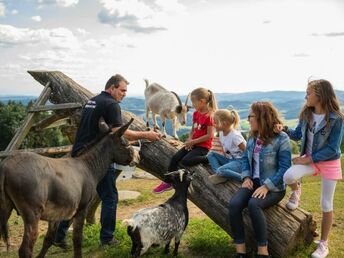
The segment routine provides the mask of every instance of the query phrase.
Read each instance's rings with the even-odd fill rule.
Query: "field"
[[[99,224],[85,227],[84,234],[83,251],[84,257],[129,257],[131,241],[126,233],[126,229],[120,225],[120,221],[131,216],[132,213],[140,208],[154,205],[164,202],[173,192],[164,193],[160,195],[155,195],[150,192],[155,185],[159,183],[159,180],[151,179],[135,179],[131,180],[118,182],[118,190],[133,190],[138,191],[142,194],[137,200],[131,201],[120,201],[117,214],[118,220],[115,237],[121,241],[119,247],[108,247],[104,248],[99,246],[98,238],[99,234]],[[189,201],[190,222],[182,239],[178,257],[202,258],[229,257],[234,253],[234,246],[230,237],[218,226],[193,204]],[[330,237],[330,257],[344,257],[344,246],[343,242],[344,228],[344,184],[341,180],[337,185],[334,204],[335,216],[333,226]],[[319,201],[320,191],[320,177],[311,177],[303,180],[303,191],[301,207],[306,210],[312,213],[317,223],[319,232],[321,217]],[[9,223],[11,240],[12,244],[10,252],[6,254],[3,242],[0,245],[0,257],[17,257],[17,250],[20,244],[23,228],[23,224],[20,217],[13,213]],[[53,246],[46,256],[56,258],[61,257],[68,258],[73,256],[72,248],[65,252]],[[162,247],[151,248],[143,257],[151,258],[162,257],[172,257],[172,255],[164,256]],[[288,257],[309,257],[316,245],[312,244],[309,248],[301,248],[295,253]],[[47,224],[41,221],[40,228],[40,235],[35,246],[35,255],[37,255],[41,247]],[[68,241],[71,247],[71,234],[69,232]]]

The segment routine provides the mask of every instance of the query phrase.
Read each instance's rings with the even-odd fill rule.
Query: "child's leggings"
[[[323,212],[329,212],[333,210],[333,201],[337,180],[326,179],[322,176],[321,185],[321,196],[320,198],[321,208]],[[307,176],[311,176],[315,172],[313,167],[309,165],[293,165],[288,169],[284,175],[284,182],[289,185],[298,182],[302,177]]]

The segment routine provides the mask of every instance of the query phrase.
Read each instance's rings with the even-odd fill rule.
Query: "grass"
[[[230,257],[234,252],[234,246],[230,237],[217,225],[205,215],[191,217],[189,224],[183,236],[179,250],[178,258],[199,258]],[[121,226],[119,221],[116,228],[115,237],[121,241],[119,247],[106,247],[104,248],[99,246],[99,236],[100,224],[86,226],[84,230],[83,253],[84,257],[96,258],[97,257],[118,257],[123,258],[130,257],[131,241],[126,232],[126,228]],[[136,200],[121,202],[119,204],[118,213],[126,214],[128,218],[133,211],[146,206],[151,206],[162,202],[171,195],[171,192],[162,194],[157,196],[152,194],[151,189],[159,182],[156,180],[128,180],[118,184],[118,189],[135,190],[141,192],[141,197]],[[330,236],[330,257],[344,257],[344,247],[343,243],[344,227],[344,184],[341,180],[337,185],[334,203],[334,221]],[[317,223],[319,229],[321,222],[320,197],[320,177],[308,177],[303,180],[303,191],[301,207],[306,210],[312,213]],[[20,217],[13,213],[9,222],[11,239],[17,239],[18,244],[22,234],[23,223]],[[308,247],[301,247],[292,255],[288,258],[300,258],[309,257],[317,245],[313,244]],[[73,257],[72,249],[64,252],[55,247],[51,247],[46,257],[55,258],[62,257],[66,258]],[[150,249],[143,257],[149,258],[172,257],[172,254],[166,255],[163,254],[163,247],[155,247]],[[42,245],[43,239],[45,233],[46,223],[42,222],[40,228],[40,235],[36,243],[34,251],[35,255],[37,255]],[[3,251],[3,246],[0,246],[0,257],[17,257],[17,250],[12,250],[8,253]],[[72,245],[70,234],[69,232],[68,243]],[[174,246],[172,243],[171,249],[172,251]],[[342,167],[344,162],[342,158]]]

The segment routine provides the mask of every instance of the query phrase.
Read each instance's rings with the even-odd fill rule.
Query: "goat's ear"
[[[178,105],[175,110],[176,113],[180,114],[182,111],[182,106]]]
[[[128,128],[130,125],[134,120],[134,118],[130,118],[132,119],[126,124],[121,127],[116,131],[114,135],[119,136],[117,137],[121,137]]]

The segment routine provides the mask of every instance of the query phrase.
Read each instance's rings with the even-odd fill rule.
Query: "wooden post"
[[[291,253],[294,249],[300,245],[309,245],[312,241],[316,226],[311,214],[301,209],[297,209],[292,212],[285,209],[285,200],[281,203],[264,211],[266,215],[267,219],[269,235],[269,249],[272,255],[279,257],[283,257]],[[209,166],[203,166],[200,165],[190,168],[194,173],[194,179],[189,190],[189,199],[193,202],[211,218],[216,223],[231,236],[232,232],[228,220],[228,203],[231,197],[234,193],[238,189],[239,185],[233,181],[229,181],[225,184],[213,186],[208,180],[208,176],[212,173]],[[43,84],[48,81],[52,82],[51,86],[53,94],[50,101],[54,103],[78,102],[83,104],[94,95],[83,88],[61,72],[37,71],[28,72],[37,80]],[[171,158],[177,149],[165,140],[150,143],[144,141],[140,152],[141,160],[139,167],[161,179],[166,171]],[[131,126],[131,129],[142,131],[146,130],[145,124],[142,120],[131,113],[122,111],[124,123],[132,117],[136,118]],[[254,240],[252,227],[246,211],[244,213],[244,220],[247,231],[247,241],[252,247],[256,246]]]

